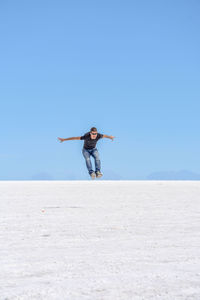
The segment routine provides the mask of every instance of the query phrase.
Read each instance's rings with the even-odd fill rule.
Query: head
[[[91,139],[96,139],[97,135],[97,129],[94,127],[92,127],[90,131],[90,135]]]

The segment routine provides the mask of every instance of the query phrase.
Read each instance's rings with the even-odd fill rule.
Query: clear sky
[[[83,141],[70,141],[59,144],[57,137],[66,137],[80,136],[89,131],[92,126],[96,126],[100,133],[117,136],[115,140],[101,139],[97,145],[100,155],[104,179],[142,179],[154,172],[186,169],[200,174],[200,33],[200,2],[196,0],[143,0],[139,1],[95,0],[59,0],[9,1],[1,0],[0,5],[0,61],[1,141],[0,156],[1,164],[0,179],[89,179],[82,153]]]

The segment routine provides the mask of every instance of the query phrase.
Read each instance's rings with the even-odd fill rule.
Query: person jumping
[[[86,166],[91,177],[93,180],[96,176],[98,178],[102,177],[101,168],[101,164],[98,151],[96,147],[97,141],[102,138],[108,138],[112,140],[113,141],[115,137],[103,134],[98,133],[96,128],[92,127],[90,131],[90,132],[85,133],[83,136],[67,138],[61,138],[57,137],[60,142],[71,140],[84,140],[84,145],[82,151],[82,153],[84,157],[86,162]],[[95,163],[95,172],[93,171],[92,166],[91,159],[90,161],[90,156],[94,157]]]

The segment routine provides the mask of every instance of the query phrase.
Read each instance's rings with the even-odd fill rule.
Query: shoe
[[[96,175],[94,171],[93,173],[90,174],[91,178],[94,179],[95,179]]]
[[[96,177],[99,178],[103,176],[103,174],[99,171],[96,172]]]

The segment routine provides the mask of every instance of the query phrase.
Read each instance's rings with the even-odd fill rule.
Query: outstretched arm
[[[65,138],[59,138],[58,136],[58,140],[61,142],[71,140],[79,140],[82,138],[80,137],[74,137],[63,139]]]
[[[103,138],[108,138],[112,140],[113,141],[115,137],[113,136],[105,135],[104,133]]]

